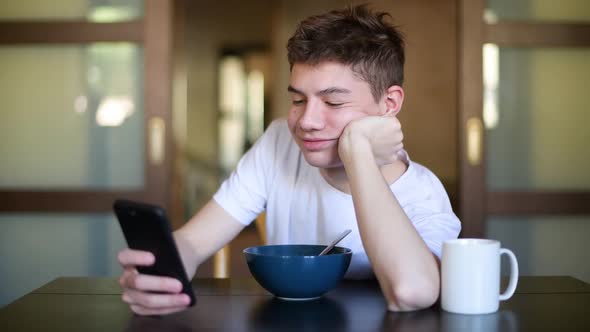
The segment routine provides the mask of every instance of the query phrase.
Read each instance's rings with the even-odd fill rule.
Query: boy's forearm
[[[173,233],[184,265],[189,278],[193,278],[199,265],[232,240],[245,226],[241,224],[234,219],[220,206],[215,201],[211,200],[194,216],[182,227]]]
[[[348,158],[343,158],[344,164],[349,181],[359,228],[363,244],[388,303],[390,310],[414,310],[430,306],[438,298],[439,288],[439,273],[436,259],[429,250],[396,199],[375,161],[369,144],[360,137],[352,140],[347,149]]]
[[[183,235],[181,230],[176,230],[174,234],[175,241],[189,280],[193,278],[196,273],[196,269],[200,264],[199,260],[196,256],[196,252],[191,246],[190,242]]]

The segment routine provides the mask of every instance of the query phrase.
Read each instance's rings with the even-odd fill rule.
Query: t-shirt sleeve
[[[272,164],[274,159],[273,154],[275,150],[276,140],[280,130],[279,125],[274,121],[265,132],[249,150],[244,155],[240,160],[236,168],[226,180],[222,184],[218,190],[214,195],[213,198],[221,207],[239,222],[245,225],[250,224],[265,208],[268,196],[270,182],[273,177],[274,168]]]
[[[461,230],[461,223],[453,211],[447,194],[443,186],[434,174],[428,174],[427,179],[429,190],[424,191],[424,196],[405,207],[404,210],[419,234],[430,250],[440,259],[442,252],[442,245],[444,241],[457,238]]]

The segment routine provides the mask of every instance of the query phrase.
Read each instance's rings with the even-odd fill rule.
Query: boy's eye
[[[300,105],[304,103],[304,100],[292,100],[292,104],[295,105]]]
[[[325,102],[328,106],[335,107],[341,106],[345,103],[337,103],[329,102]]]

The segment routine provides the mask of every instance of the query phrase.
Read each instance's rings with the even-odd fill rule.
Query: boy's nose
[[[320,130],[324,128],[324,121],[322,111],[318,104],[312,103],[308,103],[305,108],[302,115],[299,120],[299,126],[302,130],[307,131],[316,130]]]

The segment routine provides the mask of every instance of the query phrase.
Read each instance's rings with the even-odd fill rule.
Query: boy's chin
[[[304,157],[308,163],[312,166],[319,168],[336,168],[344,166],[343,165],[339,158],[335,160],[330,158],[327,158],[327,156],[322,156],[314,155],[314,153],[304,153]]]

